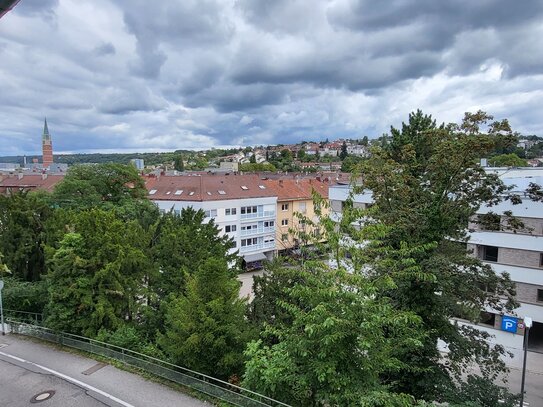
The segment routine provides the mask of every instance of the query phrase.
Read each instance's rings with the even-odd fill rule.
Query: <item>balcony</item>
[[[266,249],[274,249],[275,247],[275,241],[272,242],[260,243],[256,245],[244,246],[240,248],[240,253],[244,253],[249,252]]]
[[[260,211],[262,212],[252,213],[240,214],[242,220],[245,219],[255,219],[262,218],[275,217],[275,211]]]
[[[275,233],[275,227],[263,227],[254,229],[246,230],[241,230],[240,233],[241,236],[250,236],[254,235],[270,233],[273,234]]]

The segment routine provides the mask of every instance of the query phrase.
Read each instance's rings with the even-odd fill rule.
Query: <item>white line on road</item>
[[[136,407],[112,395],[87,384],[76,379],[61,373],[54,370],[12,355],[0,352],[0,356],[1,355],[17,360],[17,361],[30,364],[65,380],[72,383],[97,393],[109,399],[126,407]]]

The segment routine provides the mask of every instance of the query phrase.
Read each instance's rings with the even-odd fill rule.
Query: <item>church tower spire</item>
[[[46,169],[53,163],[53,155],[52,142],[48,127],[46,117],[44,123],[44,127],[42,137],[42,160],[43,168]]]

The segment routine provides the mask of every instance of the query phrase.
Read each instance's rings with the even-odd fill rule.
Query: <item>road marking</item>
[[[97,393],[109,399],[126,407],[136,407],[110,394],[78,380],[49,368],[43,366],[35,363],[0,351],[0,355],[2,355],[11,358],[20,362],[29,364],[50,373],[67,381]]]

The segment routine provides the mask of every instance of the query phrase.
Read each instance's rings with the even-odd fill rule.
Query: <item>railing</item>
[[[14,320],[15,321],[28,323],[36,325],[41,325],[43,322],[43,314],[39,313],[7,309],[4,309],[6,319]]]
[[[259,234],[268,233],[275,233],[275,227],[264,227],[260,228],[247,230],[241,230],[240,236],[246,236]]]
[[[243,246],[240,248],[240,252],[243,253],[269,248],[275,248],[275,241],[271,242],[263,243],[256,244],[258,245]]]
[[[240,407],[253,407],[272,406],[291,407],[288,405],[260,394],[203,374],[136,352],[110,344],[72,334],[54,331],[44,327],[19,322],[10,318],[7,322],[11,325],[11,329],[13,333],[39,338],[48,341],[120,361],[126,364],[146,371],[212,397]]]
[[[271,217],[275,217],[275,211],[264,211],[262,212],[241,214],[241,219],[251,219],[258,218]]]

